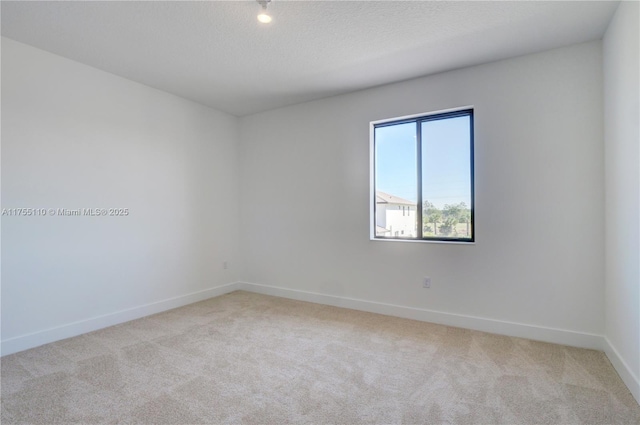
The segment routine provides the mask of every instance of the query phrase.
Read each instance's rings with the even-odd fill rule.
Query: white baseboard
[[[240,282],[238,289],[269,295],[369,312],[446,325],[498,334],[589,349],[603,350],[603,336],[599,335],[560,329],[550,328],[484,318],[410,307],[344,297],[335,296],[280,287],[244,282]]]
[[[232,283],[168,299],[147,304],[99,316],[32,333],[3,340],[0,344],[0,352],[2,356],[32,348],[52,342],[64,339],[147,316],[193,303],[232,292],[239,289],[238,283]]]
[[[640,380],[632,371],[628,364],[623,359],[615,348],[605,336],[604,341],[604,350],[611,363],[638,403],[640,404]]]

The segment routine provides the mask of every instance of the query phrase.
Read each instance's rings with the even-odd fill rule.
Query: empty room
[[[640,3],[636,1],[1,1],[1,424],[640,424]]]

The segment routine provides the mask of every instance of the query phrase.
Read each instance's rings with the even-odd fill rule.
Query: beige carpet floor
[[[1,424],[29,423],[182,424],[284,424],[288,423],[343,424],[640,424],[640,408],[602,352],[508,337],[255,294],[241,291],[1,358]]]

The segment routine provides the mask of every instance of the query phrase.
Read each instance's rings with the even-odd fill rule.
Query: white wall
[[[2,37],[2,207],[75,208],[130,208],[129,217],[2,217],[2,332],[3,354],[217,294],[211,289],[237,280],[233,266],[237,264],[238,197],[237,172],[239,125],[237,118]],[[222,261],[228,260],[232,267],[223,271]]]
[[[241,248],[246,266],[242,277],[246,282],[286,288],[270,292],[302,297],[303,291],[340,297],[449,313],[431,318],[470,316],[478,318],[456,323],[472,326],[483,319],[492,319],[489,329],[549,340],[552,333],[568,344],[599,344],[604,328],[604,179],[601,45],[598,41],[427,77],[271,111],[241,119]],[[369,241],[369,121],[465,106],[475,105],[476,244],[469,245]],[[432,289],[422,289],[422,276],[433,277]],[[501,327],[500,321],[529,325]]]
[[[606,215],[606,335],[608,342],[607,353],[636,398],[640,401],[640,183],[640,110],[639,106],[640,88],[639,26],[640,16],[638,2],[622,2],[612,20],[603,41],[605,103]]]

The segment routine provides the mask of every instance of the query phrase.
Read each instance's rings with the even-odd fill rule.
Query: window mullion
[[[422,203],[423,205],[422,196],[422,144],[421,123],[418,119],[416,122],[416,141],[417,163],[417,209],[416,213],[417,217],[417,239],[423,239],[423,217],[422,219],[423,212]]]

